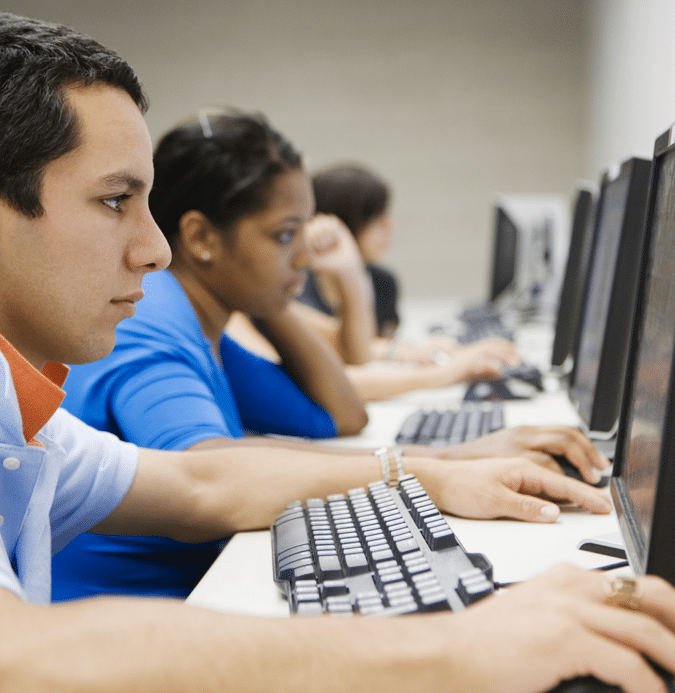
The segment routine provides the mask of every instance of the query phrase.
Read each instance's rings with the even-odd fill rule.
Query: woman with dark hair
[[[397,281],[393,273],[377,264],[390,245],[394,227],[391,215],[388,209],[390,194],[388,185],[379,177],[362,167],[353,165],[339,165],[322,170],[312,177],[317,213],[333,215],[340,219],[354,237],[373,286],[375,316],[377,336],[391,337],[400,323],[397,307],[398,295]],[[312,272],[300,297],[301,301],[328,314],[335,314],[334,287],[326,276]]]
[[[114,353],[101,361],[71,368],[64,407],[88,423],[145,447],[175,450],[226,445],[229,439],[255,434],[280,434],[316,439],[357,433],[368,420],[362,403],[347,380],[341,362],[323,339],[287,308],[304,283],[307,260],[304,227],[315,211],[311,186],[297,151],[260,116],[221,111],[203,112],[163,136],[154,153],[155,181],[150,196],[150,210],[171,245],[173,259],[168,269],[145,278],[145,297],[138,305],[136,315],[119,326]],[[54,598],[58,600],[102,592],[125,592],[187,596],[219,550],[216,545],[192,546],[153,537],[106,537],[89,534],[78,538],[54,560]],[[280,356],[279,365],[253,355],[222,333],[235,309],[257,318]]]

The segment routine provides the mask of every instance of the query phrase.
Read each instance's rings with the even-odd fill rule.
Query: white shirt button
[[[21,463],[19,459],[12,457],[7,457],[3,462],[3,468],[10,470],[15,470],[19,468]]]

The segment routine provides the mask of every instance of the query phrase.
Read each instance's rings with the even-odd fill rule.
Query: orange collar
[[[18,403],[22,421],[24,437],[28,445],[43,447],[42,443],[34,439],[35,434],[44,426],[57,410],[65,396],[65,392],[61,389],[69,370],[67,366],[57,362],[48,362],[41,373],[21,355],[4,337],[0,334],[0,350],[8,362],[17,396]]]

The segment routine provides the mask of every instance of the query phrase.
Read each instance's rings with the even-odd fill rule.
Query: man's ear
[[[189,210],[179,220],[180,245],[186,256],[199,264],[209,264],[213,259],[218,248],[218,232],[202,212],[195,210]]]

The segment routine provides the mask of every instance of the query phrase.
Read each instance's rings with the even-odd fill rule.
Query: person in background
[[[389,209],[390,197],[389,187],[382,179],[363,167],[352,165],[336,165],[318,172],[312,176],[312,184],[315,196],[317,213],[335,217],[352,236],[362,261],[359,269],[365,274],[372,297],[371,303],[375,342],[372,346],[372,357],[379,356],[390,350],[390,342],[400,322],[398,310],[398,283],[394,274],[380,264],[392,241],[394,230],[394,223]],[[318,259],[311,271],[299,300],[324,314],[343,320],[343,314],[349,307],[341,294],[342,287],[336,278],[325,272]],[[318,258],[322,256],[330,242],[338,242],[338,236],[324,235],[311,240]]]
[[[170,599],[91,598],[50,606],[50,556],[80,532],[133,533],[201,542],[269,525],[290,499],[320,497],[370,482],[382,472],[375,456],[325,454],[320,465],[315,454],[301,449],[282,460],[274,447],[246,447],[235,441],[220,449],[180,452],[144,449],[88,427],[60,407],[66,362],[83,363],[107,356],[115,344],[115,325],[134,313],[144,275],[167,267],[171,253],[147,206],[153,176],[150,138],[141,114],[148,104],[134,72],[113,51],[66,27],[3,13],[0,17],[0,331],[1,465],[0,622],[0,686],[5,690],[38,693],[213,693],[308,690],[326,693],[373,691],[436,693],[440,690],[539,693],[568,678],[588,673],[622,686],[627,693],[655,693],[665,690],[647,660],[675,672],[675,589],[650,575],[634,581],[630,603],[613,597],[606,576],[567,567],[555,570],[463,612],[393,619],[253,618],[191,607]],[[548,501],[509,489],[506,482],[595,505],[595,490],[523,460],[497,460],[480,466],[479,479],[461,463],[411,456],[405,462],[445,511],[462,508],[479,515],[487,484],[499,511],[552,519]]]
[[[284,434],[305,438],[334,436],[332,418],[314,400],[342,416],[341,432],[358,430],[365,422],[365,414],[346,377],[335,353],[293,310],[293,300],[301,288],[309,260],[304,226],[316,224],[312,189],[297,150],[261,116],[222,109],[203,110],[163,136],[154,151],[155,181],[149,197],[150,210],[172,249],[171,266],[144,278],[145,299],[139,303],[135,314],[117,327],[115,350],[104,359],[72,367],[63,407],[87,423],[143,447],[171,450],[199,449],[224,446],[234,439],[263,442],[262,434]],[[105,536],[90,532],[76,538],[53,558],[52,599],[58,601],[107,593],[187,597],[222,547],[222,541],[189,545],[161,537]],[[279,366],[248,352],[223,334],[233,310],[253,316],[282,356]],[[583,467],[603,464],[589,455],[590,443],[565,432]],[[482,456],[499,454],[488,442]],[[334,254],[330,262],[336,267],[340,261]]]

